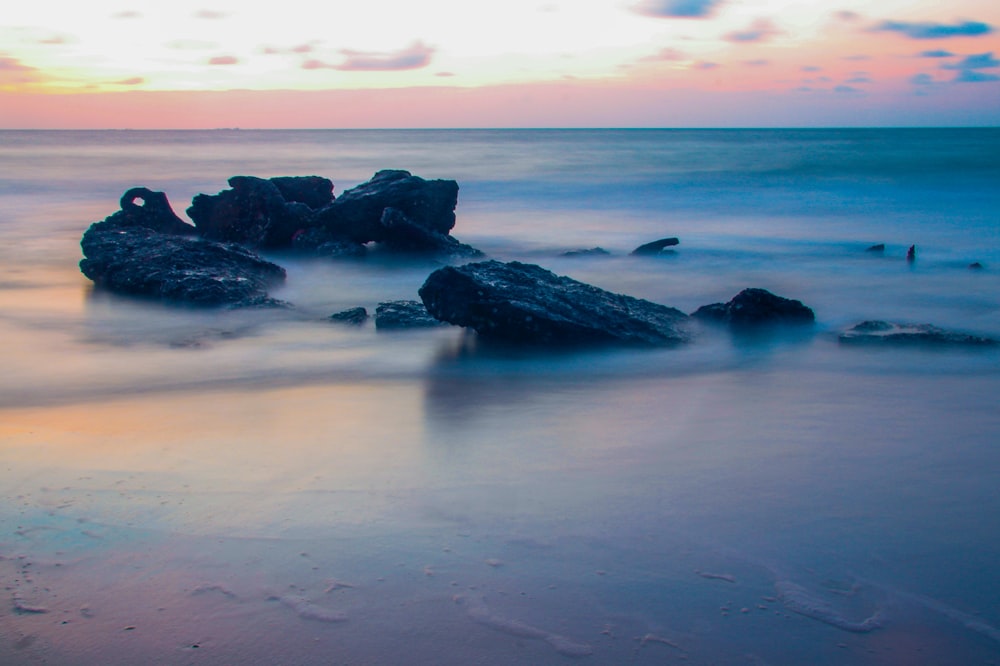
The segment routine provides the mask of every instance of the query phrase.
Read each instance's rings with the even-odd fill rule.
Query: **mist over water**
[[[0,611],[0,660],[4,663],[533,663],[671,663],[793,664],[1000,663],[1000,586],[994,570],[1000,555],[999,350],[841,347],[835,334],[864,319],[899,320],[1000,337],[1000,130],[606,130],[78,132],[0,132],[0,498],[0,564],[8,597]],[[202,311],[95,292],[78,270],[80,236],[89,224],[115,212],[122,192],[137,185],[165,191],[180,217],[195,194],[223,190],[230,175],[322,175],[334,180],[336,195],[386,167],[460,182],[455,236],[501,260],[527,261],[601,287],[690,311],[756,286],[805,302],[817,312],[816,327],[742,337],[709,328],[681,349],[540,351],[484,345],[457,328],[389,332],[332,325],[328,315],[350,307],[411,298],[438,262],[380,257],[336,262],[272,255],[288,272],[288,282],[271,294],[296,306],[282,311]],[[676,252],[653,258],[627,256],[639,243],[678,235]],[[597,246],[610,256],[564,257],[562,252]]]

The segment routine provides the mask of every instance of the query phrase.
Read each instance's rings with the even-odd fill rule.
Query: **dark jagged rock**
[[[984,265],[980,262],[976,261],[978,262],[969,263],[968,268],[972,270],[982,270],[984,269]]]
[[[400,252],[442,255],[473,258],[484,256],[481,251],[460,242],[452,236],[438,232],[415,223],[400,209],[389,207],[384,209],[381,219],[383,230],[382,245],[392,250]]]
[[[144,187],[136,187],[128,190],[124,193],[120,200],[121,209],[112,215],[108,220],[111,224],[122,227],[129,226],[135,226],[144,227],[161,233],[177,235],[194,235],[198,232],[193,226],[184,222],[173,212],[165,193],[154,191]],[[142,205],[135,204],[136,199],[144,201]]]
[[[881,243],[869,246],[866,250],[866,252],[875,253],[884,253],[885,249],[885,245]]]
[[[839,335],[839,342],[847,344],[882,344],[905,345],[950,346],[990,346],[999,344],[996,339],[943,329],[929,324],[907,324],[873,320],[867,320],[852,327]]]
[[[330,320],[335,322],[360,326],[368,320],[368,311],[363,307],[356,307],[336,313],[330,316]]]
[[[366,246],[348,239],[335,236],[326,230],[318,227],[314,227],[298,231],[292,236],[291,246],[294,250],[306,252],[317,256],[330,257],[364,257],[367,252]]]
[[[390,329],[419,328],[441,326],[445,323],[430,315],[423,303],[416,301],[403,300],[379,303],[376,308],[375,323],[377,329]]]
[[[438,319],[476,330],[481,336],[524,344],[591,344],[614,343],[649,345],[672,345],[687,341],[689,337],[684,326],[688,316],[678,310],[625,295],[615,294],[570,278],[557,275],[536,265],[511,262],[486,261],[438,269],[427,278],[419,293],[428,311]]]
[[[915,261],[916,257],[916,249],[915,245],[911,245],[908,250],[906,255],[906,259],[909,263]]]
[[[595,248],[574,250],[563,252],[561,256],[566,257],[576,257],[599,256],[607,256],[611,254],[608,250],[600,247],[593,247]]]
[[[664,238],[648,243],[642,245],[633,250],[630,255],[644,256],[653,255],[661,253],[665,248],[675,246],[679,244],[679,239],[675,237]]]
[[[334,185],[328,178],[317,176],[282,176],[269,179],[277,188],[285,200],[290,203],[295,202],[304,204],[313,209],[320,209],[330,204],[334,199],[333,193]]]
[[[237,307],[284,305],[268,296],[268,286],[285,279],[284,269],[239,246],[159,232],[140,226],[121,225],[112,218],[91,225],[80,242],[85,257],[80,263],[81,271],[98,286],[115,292],[206,306],[227,305]]]
[[[457,204],[458,184],[452,180],[426,180],[403,170],[384,170],[378,172],[367,182],[345,191],[329,205],[318,212],[317,223],[337,236],[349,238],[359,243],[380,242],[386,240],[385,229],[382,223],[383,211],[387,208],[399,209],[413,224],[446,236],[455,225],[455,208]]]
[[[751,326],[776,323],[785,324],[801,324],[814,322],[815,316],[813,311],[799,301],[780,297],[766,290],[758,288],[750,288],[742,291],[727,303],[717,303],[703,306],[690,315],[701,320],[727,324],[733,326]]]
[[[234,176],[227,181],[232,189],[222,191],[215,195],[200,194],[195,196],[187,212],[202,236],[211,240],[240,243],[250,247],[273,248],[287,247],[296,233],[313,225],[314,212],[307,204],[295,201],[287,202],[279,188],[273,181],[250,176]]]

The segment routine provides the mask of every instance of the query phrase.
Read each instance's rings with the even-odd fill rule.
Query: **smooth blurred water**
[[[1000,663],[1000,520],[1000,350],[860,349],[838,346],[836,332],[865,318],[900,319],[1000,337],[1000,130],[964,130],[669,130],[0,132],[0,564],[14,611],[0,609],[0,661],[7,663],[562,663],[584,644],[593,663],[879,664]],[[138,184],[166,192],[180,216],[195,194],[219,192],[231,175],[324,175],[342,192],[385,167],[460,182],[455,236],[501,260],[522,259],[603,287],[690,311],[754,285],[807,303],[818,314],[815,328],[747,337],[710,330],[682,349],[548,352],[484,347],[456,328],[390,332],[333,326],[329,313],[394,299],[411,299],[436,262],[416,260],[317,261],[274,255],[288,270],[288,283],[272,294],[296,305],[289,311],[197,311],[94,292],[77,268],[80,236],[89,224],[114,212],[121,192]],[[857,623],[876,613],[884,626],[869,633],[851,633],[816,618],[816,607]],[[630,257],[633,247],[662,236],[679,236],[677,252],[656,258]],[[813,616],[778,598],[785,580],[804,588]],[[607,257],[563,257],[562,252],[598,246],[612,252]],[[346,622],[323,620],[317,609],[346,613]],[[864,252],[873,243],[886,243],[884,255]],[[917,262],[903,259],[915,243]]]

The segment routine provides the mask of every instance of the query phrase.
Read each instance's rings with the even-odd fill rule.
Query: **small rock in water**
[[[866,250],[866,252],[877,253],[884,253],[885,249],[885,244],[881,243],[869,246]]]
[[[421,328],[443,326],[445,322],[436,319],[428,312],[426,307],[421,302],[404,300],[379,303],[376,308],[375,319],[375,325],[377,329],[394,329]]]
[[[972,270],[983,270],[985,266],[981,263],[977,261],[970,264],[969,264],[968,268]]]
[[[998,344],[998,340],[992,338],[939,328],[929,324],[909,324],[889,322],[878,320],[866,320],[852,327],[840,334],[839,341],[846,344],[890,344],[905,345],[910,344],[936,346],[989,346]]]
[[[909,263],[915,261],[916,255],[916,250],[915,245],[911,245],[907,252],[906,259]]]
[[[758,288],[749,288],[742,291],[727,303],[716,303],[700,307],[691,316],[702,320],[726,324],[735,327],[747,327],[771,324],[807,324],[815,321],[814,311],[799,301],[778,296],[764,289]]]
[[[630,253],[631,255],[642,256],[656,255],[662,253],[665,248],[675,246],[679,244],[679,239],[675,237],[669,237],[656,240],[639,246]]]
[[[612,254],[607,250],[601,247],[593,247],[595,248],[574,250],[563,252],[561,256],[566,257],[606,256]]]
[[[368,311],[363,307],[356,307],[333,314],[329,317],[332,322],[335,322],[361,326],[368,318]]]

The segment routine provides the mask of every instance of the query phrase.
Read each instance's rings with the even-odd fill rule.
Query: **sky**
[[[248,2],[244,0],[179,0],[148,2],[114,0],[9,2],[0,15],[0,129],[98,128],[645,127],[896,126],[1000,126],[1000,3],[996,0],[951,0],[946,3],[909,0],[645,0],[385,0]]]

